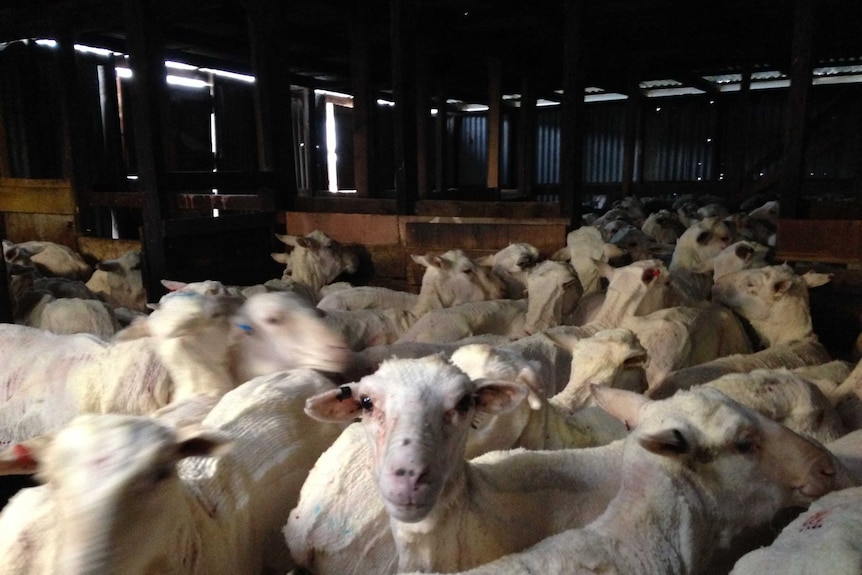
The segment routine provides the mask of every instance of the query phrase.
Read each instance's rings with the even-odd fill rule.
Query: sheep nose
[[[414,491],[417,490],[427,483],[430,476],[430,468],[426,466],[421,468],[417,467],[402,467],[397,468],[392,472],[396,482],[403,484],[401,485]]]

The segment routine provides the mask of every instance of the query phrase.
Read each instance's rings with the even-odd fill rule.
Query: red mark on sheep
[[[822,510],[815,513],[805,520],[800,531],[806,530],[817,529],[821,528],[823,525],[825,517],[829,514],[827,510]]]
[[[21,444],[12,445],[12,452],[16,458],[17,464],[24,468],[34,468],[37,466],[37,462],[34,458],[30,449]]]

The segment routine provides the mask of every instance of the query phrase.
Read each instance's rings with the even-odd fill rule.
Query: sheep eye
[[[466,412],[470,410],[474,405],[474,399],[473,395],[469,394],[461,398],[456,406],[456,410],[460,412]]]
[[[362,396],[360,399],[360,405],[363,410],[370,411],[373,409],[373,402],[369,396]]]
[[[163,481],[167,479],[172,476],[173,470],[173,465],[168,464],[164,464],[157,467],[153,470],[152,477],[153,482],[158,483]]]
[[[735,442],[735,447],[739,453],[750,453],[753,449],[754,445],[751,440],[742,440]]]

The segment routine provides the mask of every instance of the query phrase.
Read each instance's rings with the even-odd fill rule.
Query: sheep
[[[408,311],[396,308],[386,309],[366,309],[343,311],[338,310],[322,311],[323,319],[329,328],[343,337],[353,351],[359,351],[368,347],[393,343],[419,319],[432,310],[451,307],[463,303],[501,298],[504,292],[503,282],[488,268],[478,265],[461,250],[450,250],[440,255],[412,255],[413,260],[426,268],[422,278],[421,288],[413,306]]]
[[[703,385],[717,389],[737,401],[798,433],[825,443],[836,440],[847,432],[837,412],[825,394],[815,385],[798,374],[786,369],[759,369],[744,373],[730,373]]]
[[[14,243],[7,240],[2,240],[4,253],[7,249],[15,248],[25,251],[31,256],[33,262],[42,275],[50,277],[61,277],[76,280],[87,281],[93,273],[93,268],[83,257],[80,253],[67,246],[47,241],[29,241],[18,243]]]
[[[520,299],[525,297],[527,279],[530,269],[540,263],[540,254],[537,248],[527,242],[513,243],[491,255],[477,259],[477,263],[490,267],[503,281],[506,287],[505,298],[510,299]]]
[[[294,281],[308,288],[307,292],[313,303],[318,301],[321,288],[343,273],[356,273],[359,263],[357,254],[319,230],[314,230],[303,236],[284,234],[276,234],[276,238],[291,248],[290,253],[272,253],[272,258],[287,265],[282,278]]]
[[[87,287],[93,292],[99,295],[114,308],[121,308],[142,313],[147,312],[147,305],[148,296],[144,287],[141,269],[141,252],[137,250],[129,250],[117,258],[99,262],[87,283]]]
[[[107,304],[99,300],[75,298],[54,298],[46,293],[28,314],[25,325],[45,330],[57,334],[89,333],[104,340],[110,340],[122,327],[113,309]]]
[[[796,275],[787,264],[738,271],[719,277],[713,288],[713,301],[726,306],[747,320],[766,349],[748,354],[734,354],[671,373],[658,384],[651,387],[647,394],[654,398],[665,397],[678,389],[685,389],[711,380],[728,373],[749,371],[753,369],[792,368],[829,362],[831,358],[814,333],[808,304],[808,288],[829,282],[829,277],[821,274]]]
[[[465,453],[468,459],[492,449],[508,449],[519,447],[530,449],[556,449],[604,445],[622,437],[625,432],[624,427],[600,409],[591,407],[588,387],[592,384],[612,386],[625,385],[626,378],[619,377],[623,370],[641,365],[646,359],[646,353],[630,330],[620,329],[602,330],[593,336],[567,343],[572,358],[570,380],[558,394],[540,379],[536,365],[515,351],[482,344],[470,344],[462,346],[451,355],[450,361],[473,379],[488,377],[526,383],[531,389],[528,402],[523,402],[508,412],[491,417],[477,417],[469,434]]]
[[[634,261],[645,259],[658,258],[665,260],[669,259],[674,249],[674,243],[666,244],[661,244],[657,242],[650,236],[637,227],[629,225],[621,228],[608,242],[623,249],[631,256]]]
[[[284,533],[294,561],[318,574],[394,573],[394,541],[381,508],[402,518],[429,511],[433,514],[463,513],[463,523],[456,517],[447,517],[427,535],[455,542],[470,533],[486,537],[488,544],[475,547],[500,554],[499,545],[515,545],[522,537],[528,539],[596,516],[617,487],[616,472],[612,463],[621,452],[621,442],[597,448],[543,452],[514,450],[514,463],[474,464],[463,459],[469,425],[476,412],[498,413],[515,406],[528,394],[525,385],[484,379],[475,381],[436,355],[423,358],[387,360],[376,373],[333,394],[327,392],[309,400],[305,411],[314,418],[347,421],[363,413],[363,423],[350,426],[321,457],[301,490],[299,504],[290,514]],[[389,475],[387,468],[398,474],[397,453],[390,457],[382,454],[384,436],[408,451],[420,448],[442,465],[435,464],[417,483],[413,503],[401,507],[396,492],[389,503],[370,479],[369,473]],[[542,453],[542,471],[524,469],[523,458],[530,460],[534,453]],[[518,507],[519,518],[509,514],[515,496],[526,498]],[[374,563],[357,563],[351,552],[359,553]],[[404,479],[416,482],[416,473],[405,470]],[[408,441],[399,431],[414,427]],[[511,523],[517,525],[516,533],[505,535]],[[409,398],[417,393],[423,396],[421,403]],[[427,517],[420,523],[431,527],[433,520]],[[532,492],[522,492],[530,483]]]
[[[600,281],[601,275],[593,262],[598,261],[608,261],[605,251],[606,244],[599,230],[592,226],[584,226],[568,233],[566,240],[566,247],[555,253],[552,259],[559,260],[569,260],[580,280],[585,294],[594,293],[600,291]]]
[[[798,516],[782,530],[770,545],[750,552],[739,559],[732,568],[731,575],[759,575],[763,573],[780,573],[784,575],[804,575],[826,573],[837,575],[855,575],[862,572],[862,487],[853,487],[829,493],[812,503],[808,509]]]
[[[331,293],[321,298],[317,305],[319,309],[330,311],[340,310],[347,311],[366,309],[399,309],[408,310],[414,307],[418,299],[418,294],[406,291],[377,286],[354,286],[347,289]]]
[[[158,309],[148,316],[144,325],[127,328],[136,332],[130,335],[119,334],[116,342],[105,342],[82,335],[60,336],[21,326],[0,325],[0,352],[7,358],[0,379],[6,392],[0,407],[0,442],[23,439],[52,430],[82,412],[147,414],[172,402],[201,393],[220,395],[252,377],[302,366],[337,373],[346,367],[351,356],[342,341],[323,326],[311,306],[293,294],[262,294],[245,301],[237,311],[238,300],[184,293],[163,300]]]
[[[350,398],[345,391],[327,392],[308,401],[307,412],[312,416],[335,421],[361,416],[373,455],[372,469],[390,519],[399,557],[399,570],[451,570],[468,568],[521,549],[562,530],[586,525],[600,514],[619,486],[619,463],[626,440],[595,448],[538,452],[532,451],[492,452],[468,462],[459,457],[468,423],[451,411],[472,387],[464,373],[448,372],[443,361],[432,357],[419,360],[395,360],[384,364],[377,373],[349,386]],[[782,442],[804,447],[808,455],[818,454],[824,465],[833,465],[827,451],[772,422],[760,422],[757,415],[739,406],[746,413],[749,426],[771,427]],[[661,414],[698,407],[707,413],[729,399],[715,391],[700,402],[691,400],[704,392],[668,399]],[[638,393],[599,387],[610,397],[639,406],[649,401]],[[288,521],[288,532],[293,533],[312,520],[293,510]],[[623,418],[599,400],[602,406],[623,421],[636,422],[636,413],[625,413]],[[409,406],[419,406],[413,396],[421,397],[424,416],[419,419]],[[328,516],[350,530],[349,518]],[[811,456],[801,466],[799,473],[810,473]],[[791,493],[789,488],[781,491],[787,504]],[[510,406],[512,397],[507,395],[499,401]],[[831,477],[817,485],[831,487]],[[799,487],[799,476],[794,476],[792,486]],[[473,417],[471,407],[463,417]]]
[[[755,242],[742,240],[729,245],[711,260],[707,261],[703,268],[699,268],[699,271],[704,272],[711,269],[713,273],[713,281],[729,273],[746,269],[768,266],[767,257],[770,251],[767,247]]]
[[[668,270],[660,260],[643,260],[618,268],[612,268],[601,261],[596,264],[605,276],[609,278],[609,285],[600,310],[590,322],[582,326],[564,325],[549,328],[535,334],[512,341],[501,342],[500,337],[492,336],[496,344],[518,352],[528,359],[538,362],[542,380],[552,385],[552,395],[566,387],[570,374],[571,354],[554,343],[550,337],[558,333],[569,339],[589,337],[602,330],[618,327],[625,317],[632,315],[647,314],[672,304],[674,300],[674,293],[669,285]],[[427,344],[412,342],[368,347],[355,356],[358,371],[373,369],[389,356],[406,357],[416,357],[440,351],[451,353],[467,340],[460,340],[460,342]],[[484,343],[488,343],[489,336],[478,336]]]
[[[395,342],[440,342],[455,341],[475,335],[486,334],[506,335],[515,338],[520,337],[562,324],[567,317],[571,315],[582,293],[581,285],[570,264],[548,260],[534,267],[527,277],[527,300],[496,300],[467,303],[426,313],[398,338]]]
[[[639,229],[659,243],[668,244],[675,244],[679,237],[685,230],[676,214],[667,209],[662,209],[650,214]]]
[[[708,217],[688,227],[679,238],[675,246],[669,267],[674,280],[674,284],[684,297],[685,303],[696,303],[709,298],[712,281],[709,272],[711,268],[708,262],[714,258],[734,240],[732,231],[726,223],[719,219]]]
[[[622,477],[619,489],[600,517],[584,527],[571,529],[547,538],[529,548],[465,571],[466,566],[456,566],[466,575],[519,575],[527,572],[554,575],[581,575],[603,573],[637,573],[641,575],[663,575],[705,573],[718,549],[730,546],[733,537],[769,522],[779,509],[807,503],[850,482],[846,476],[835,477],[840,472],[825,449],[735,402],[716,390],[704,389],[681,393],[667,401],[652,401],[642,395],[620,390],[596,387],[596,401],[634,429],[624,442],[624,450],[617,466]],[[452,573],[451,563],[435,570]]]
[[[0,455],[0,469],[6,454],[6,472],[32,472],[34,462],[45,486],[23,490],[0,512],[0,547],[3,558],[0,573],[118,573],[138,575],[149,573],[182,573],[188,575],[222,573],[259,575],[266,561],[272,572],[283,573],[292,567],[278,531],[297,498],[301,483],[319,455],[341,432],[344,425],[312,421],[300,412],[307,398],[333,387],[329,379],[310,370],[299,369],[256,378],[227,393],[197,427],[175,430],[150,417],[113,414],[79,416],[51,437],[12,446]],[[277,560],[280,551],[286,560]]]

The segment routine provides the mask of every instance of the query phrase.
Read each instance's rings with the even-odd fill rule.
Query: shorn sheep
[[[830,493],[817,500],[805,511],[784,528],[771,545],[751,552],[742,557],[734,566],[731,575],[760,575],[764,573],[780,573],[784,575],[814,575],[828,573],[832,575],[857,575],[862,572],[862,487],[854,487]]]
[[[442,360],[432,357],[419,360],[395,360],[383,364],[377,373],[347,387],[309,399],[307,413],[326,420],[349,421],[360,415],[373,453],[372,469],[391,522],[401,570],[454,570],[472,567],[521,549],[555,533],[585,525],[600,515],[617,490],[621,448],[630,450],[631,440],[596,448],[539,452],[492,452],[469,462],[459,458],[473,408],[468,402],[463,413],[458,407],[465,398],[472,398],[473,384],[463,374],[446,367]],[[672,419],[667,414],[681,412],[673,422],[689,447],[711,431],[722,446],[750,441],[753,453],[717,458],[715,465],[726,473],[735,465],[751,474],[741,473],[734,481],[748,483],[746,492],[761,503],[762,514],[754,514],[745,525],[760,524],[781,506],[802,501],[793,498],[801,486],[806,495],[818,495],[832,489],[835,473],[828,451],[711,390],[677,396],[654,408],[660,420]],[[649,401],[641,394],[601,387],[604,408],[630,425],[638,423],[637,409]],[[314,519],[298,517],[295,509],[288,522],[288,533]],[[512,403],[512,394],[493,392],[498,408]],[[350,517],[327,517],[350,530]],[[776,482],[760,481],[764,468]],[[771,458],[783,459],[786,465],[777,470]],[[608,407],[619,400],[630,409]],[[479,397],[476,402],[483,407],[489,398]],[[727,419],[739,422],[728,431]],[[672,428],[661,435],[675,438]],[[417,421],[416,414],[428,413]],[[691,454],[699,462],[704,457]]]
[[[734,536],[772,520],[774,513],[787,506],[804,505],[839,487],[846,477],[840,476],[829,454],[823,448],[735,402],[713,389],[682,392],[665,401],[652,401],[637,393],[596,387],[596,401],[634,429],[627,438],[620,463],[621,487],[602,515],[584,528],[569,530],[546,539],[528,549],[464,572],[470,575],[521,575],[528,572],[555,575],[633,574],[644,575],[686,575],[706,572],[716,551],[730,545]]]
[[[372,477],[370,446],[359,423],[350,426],[321,457],[309,475],[293,515],[306,520],[295,519],[285,528],[291,550],[318,575],[372,572],[380,574],[394,572],[396,552],[385,509]],[[478,413],[469,432],[463,456],[471,458],[495,449],[522,447],[529,449],[554,449],[602,445],[623,437],[626,432],[623,424],[598,407],[578,410],[551,405],[545,398],[545,385],[539,378],[534,365],[515,352],[482,344],[467,344],[456,350],[449,360],[472,379],[499,379],[524,384],[530,389],[529,401],[520,402],[514,410],[495,415]],[[608,330],[578,341],[579,350],[574,353],[582,369],[577,370],[570,385],[580,388],[588,380],[610,384],[615,374],[626,362],[643,353],[630,333],[623,330]],[[344,523],[331,518],[349,518],[349,533],[344,532]],[[363,556],[367,562],[355,564],[353,556]]]
[[[333,386],[327,378],[309,370],[296,370],[253,379],[225,395],[197,428],[176,431],[149,417],[112,414],[79,416],[53,436],[14,445],[0,453],[0,473],[32,473],[36,465],[43,486],[23,490],[0,512],[0,573],[12,575],[44,575],[60,573],[92,573],[212,575],[218,573],[260,575],[268,544],[280,541],[282,556],[287,552],[278,533],[306,475],[321,452],[338,436],[344,426],[311,421],[301,413],[306,399]],[[271,566],[274,573],[285,573],[292,565],[278,562]],[[228,443],[228,451],[213,458],[220,445]]]
[[[717,279],[713,288],[713,301],[728,307],[750,323],[765,349],[750,354],[734,354],[673,372],[656,385],[652,385],[648,393],[653,398],[666,397],[678,389],[686,389],[706,382],[728,373],[749,371],[755,369],[794,368],[821,364],[831,361],[829,353],[820,343],[813,330],[808,301],[808,288],[825,284],[830,278],[823,274],[796,274],[787,264],[742,270],[724,275]]]

